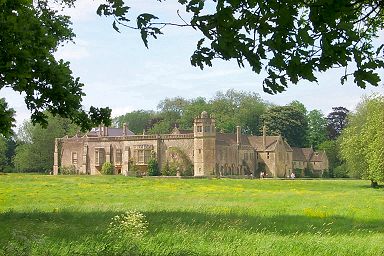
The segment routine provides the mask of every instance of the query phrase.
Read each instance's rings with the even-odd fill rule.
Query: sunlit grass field
[[[374,189],[369,187],[369,181],[344,180],[314,180],[186,179],[129,178],[121,176],[54,176],[18,174],[0,175],[0,255],[184,255],[366,255],[384,255],[384,188]],[[144,214],[148,223],[148,232],[141,237],[131,241],[117,236],[107,236],[107,229],[112,217],[134,209]]]

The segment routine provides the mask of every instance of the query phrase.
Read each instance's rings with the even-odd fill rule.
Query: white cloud
[[[67,61],[80,60],[89,57],[90,55],[88,42],[84,40],[77,39],[76,38],[75,43],[70,42],[63,46],[63,47],[59,48],[55,55],[56,58],[60,59],[69,60]]]

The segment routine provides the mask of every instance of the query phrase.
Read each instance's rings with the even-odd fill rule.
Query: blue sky
[[[109,106],[113,111],[111,115],[115,116],[139,109],[155,109],[160,100],[173,97],[179,96],[189,99],[200,96],[211,99],[217,91],[224,91],[231,89],[256,92],[264,99],[275,104],[284,105],[294,100],[298,100],[304,104],[308,110],[318,109],[327,115],[333,106],[342,106],[353,109],[363,95],[368,95],[374,92],[384,93],[384,87],[369,87],[364,90],[353,84],[351,79],[342,86],[339,79],[343,70],[332,70],[318,76],[320,83],[301,82],[297,85],[293,85],[284,92],[277,95],[270,95],[262,92],[262,82],[264,74],[257,75],[249,69],[240,69],[235,62],[215,61],[213,67],[202,70],[191,66],[189,59],[195,48],[197,40],[202,36],[191,28],[166,28],[165,35],[156,40],[150,40],[149,49],[145,48],[137,31],[122,28],[120,34],[113,30],[110,19],[96,15],[97,1],[77,0],[77,8],[65,11],[72,16],[74,33],[76,33],[75,44],[70,43],[59,49],[57,57],[70,61],[74,75],[80,78],[85,85],[84,90],[86,94],[82,103],[87,108],[92,105],[100,107]],[[181,23],[176,13],[177,9],[184,10],[174,1],[159,3],[155,1],[143,1],[134,0],[132,5],[136,13],[151,12],[170,21]],[[5,97],[9,103],[17,112],[17,125],[30,116],[21,96],[9,90],[2,89],[0,97]]]

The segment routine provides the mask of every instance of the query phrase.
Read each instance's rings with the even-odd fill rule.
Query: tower
[[[196,117],[194,120],[194,176],[209,176],[215,174],[216,156],[215,152],[216,144],[216,134],[215,121],[212,117],[208,116],[207,112],[203,111],[200,116]]]

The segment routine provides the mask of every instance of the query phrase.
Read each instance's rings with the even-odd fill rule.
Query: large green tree
[[[191,17],[187,20],[181,17],[181,24],[176,24],[161,20],[153,14],[143,13],[133,18],[130,12],[131,8],[125,5],[123,0],[105,0],[97,10],[98,15],[113,16],[113,28],[118,31],[123,27],[128,27],[139,31],[144,43],[148,48],[148,37],[156,38],[162,33],[165,26],[191,27],[200,32],[202,37],[197,43],[196,49],[191,58],[192,65],[200,67],[211,66],[213,59],[236,60],[240,67],[250,67],[256,74],[265,69],[267,75],[263,83],[264,92],[275,93],[285,90],[290,83],[297,84],[300,80],[317,81],[316,74],[341,66],[345,71],[341,79],[342,84],[350,75],[359,87],[365,88],[367,84],[378,85],[380,80],[377,70],[384,67],[383,56],[383,43],[372,43],[383,27],[383,5],[381,0],[292,0],[288,1],[272,0],[218,0],[214,1],[194,0],[177,0]],[[53,54],[59,45],[72,39],[74,35],[71,30],[69,18],[59,14],[53,4],[71,5],[77,0],[0,0],[0,88],[11,87],[15,92],[25,93],[25,101],[32,114],[31,118],[33,123],[47,124],[46,109],[53,114],[69,118],[84,129],[88,129],[101,122],[109,124],[110,109],[90,107],[89,111],[82,110],[81,101],[84,95],[80,81],[72,75],[68,62],[54,59]],[[10,132],[10,125],[0,126],[2,135]],[[12,119],[8,116],[1,116],[0,123],[11,123]]]
[[[303,147],[307,145],[306,141],[307,133],[307,128],[308,124],[306,118],[302,112],[296,108],[291,106],[272,106],[262,115],[262,119],[266,127],[268,135],[280,135],[287,140],[290,145],[296,147]]]
[[[356,112],[350,115],[348,126],[343,130],[341,140],[341,153],[347,164],[349,171],[353,174],[359,173],[362,178],[371,180],[373,185],[379,182],[384,182],[384,128],[383,124],[384,120],[384,96],[372,96],[371,98],[366,98],[361,102],[356,110]]]
[[[311,111],[310,111],[307,116],[308,122],[308,134],[307,136],[308,144],[312,146],[316,149],[318,149],[319,145],[325,141],[327,140],[327,123],[325,118],[321,111],[316,109]]]
[[[53,163],[54,143],[55,138],[62,137],[66,135],[74,135],[79,129],[79,127],[71,123],[69,119],[54,117],[48,114],[48,124],[46,128],[44,128],[40,125],[34,125],[29,121],[24,122],[17,135],[18,143],[14,159],[14,164],[17,171],[29,171],[46,172],[52,170]]]
[[[102,122],[109,124],[110,109],[92,107],[87,111],[83,110],[81,105],[84,94],[82,90],[83,84],[73,76],[68,63],[63,60],[55,60],[54,53],[60,45],[73,39],[74,35],[71,29],[69,17],[61,15],[52,6],[53,2],[45,0],[0,0],[0,89],[7,87],[24,95],[26,106],[31,112],[31,121],[46,126],[48,117],[46,110],[55,115],[69,118],[84,129],[89,129],[96,124]],[[12,113],[3,110],[4,103],[2,101],[0,109],[0,133],[6,135],[10,133],[13,121]],[[64,0],[59,2],[70,5],[74,0]]]
[[[138,110],[137,110],[115,118],[114,117],[113,121],[117,127],[122,127],[124,123],[127,123],[130,130],[136,134],[140,134],[141,133],[146,129],[149,124],[149,120],[153,117],[155,116],[155,115],[154,111]]]
[[[333,140],[337,139],[347,124],[348,120],[347,118],[349,113],[349,110],[343,107],[333,107],[331,112],[328,115],[326,119],[327,121],[327,125],[328,137]]]
[[[7,150],[7,142],[5,137],[1,135],[0,136],[0,172],[4,171],[4,170],[7,165],[7,158],[6,154]]]

